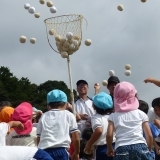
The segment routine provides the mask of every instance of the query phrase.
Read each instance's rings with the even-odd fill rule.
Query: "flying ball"
[[[147,1],[148,0],[141,0],[142,3],[143,1],[143,3]]]
[[[66,52],[62,52],[61,54],[62,58],[67,58],[68,57],[68,53]]]
[[[35,18],[39,18],[40,17],[40,13],[36,13],[34,14]]]
[[[71,38],[72,40],[73,34],[72,32],[71,32],[67,32],[66,37],[66,38],[70,40]]]
[[[24,8],[28,10],[30,8],[30,4],[26,3],[24,4]]]
[[[132,67],[128,64],[126,64],[125,67],[126,70],[130,70],[131,68]]]
[[[34,14],[35,12],[35,8],[34,7],[30,7],[28,10],[28,11],[30,14]]]
[[[38,1],[42,4],[45,4],[45,0],[40,0]]]
[[[53,6],[53,2],[51,1],[49,1],[45,4],[49,7],[52,7]]]
[[[21,43],[25,43],[27,39],[25,36],[21,36],[19,40]]]
[[[54,30],[52,29],[50,29],[49,32],[50,35],[54,35]]]
[[[124,7],[122,4],[121,4],[117,6],[117,8],[119,11],[123,11]]]
[[[131,71],[130,70],[126,70],[125,73],[126,76],[130,76],[131,75]]]
[[[56,7],[51,7],[50,10],[51,13],[56,13],[57,11]]]
[[[30,43],[35,44],[36,40],[35,38],[31,38],[30,41]]]
[[[114,76],[115,74],[114,70],[110,70],[109,72],[109,76]]]
[[[107,80],[103,80],[102,83],[103,86],[107,86],[108,84]]]
[[[90,39],[86,39],[85,41],[85,45],[88,46],[90,46],[92,42]]]

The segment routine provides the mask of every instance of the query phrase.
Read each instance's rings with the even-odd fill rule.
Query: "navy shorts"
[[[101,145],[100,147],[100,145],[96,147],[95,150],[95,160],[113,160],[113,157],[108,157],[106,153],[107,151],[107,145]],[[114,149],[115,144],[113,142],[112,146]]]
[[[37,160],[53,160],[53,158],[46,152],[44,150],[38,149],[38,150],[34,156],[33,158]]]
[[[51,156],[53,160],[69,160],[69,155],[65,148],[61,147],[57,148],[48,148],[43,150],[45,151]]]
[[[153,158],[150,151],[148,149],[147,145],[143,143],[139,143],[141,144],[135,144],[131,145],[121,146],[117,148],[114,154],[114,160],[153,160]]]

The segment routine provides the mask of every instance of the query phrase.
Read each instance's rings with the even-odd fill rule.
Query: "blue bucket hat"
[[[63,91],[57,89],[50,91],[47,95],[47,103],[54,102],[67,102],[67,96],[66,95]]]
[[[93,104],[97,107],[101,109],[109,109],[113,108],[113,104],[112,97],[110,95],[103,92],[98,93],[100,94],[95,95],[92,99],[93,100]]]

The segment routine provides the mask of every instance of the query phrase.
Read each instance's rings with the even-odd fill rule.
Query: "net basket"
[[[49,43],[51,47],[54,51],[59,53],[66,52],[70,55],[77,51],[79,48],[81,44],[82,36],[82,21],[84,17],[81,15],[72,14],[68,15],[65,15],[49,18],[45,20],[44,21],[46,25],[47,38]],[[57,48],[57,50],[52,47],[49,40],[49,35],[53,36],[54,37]]]

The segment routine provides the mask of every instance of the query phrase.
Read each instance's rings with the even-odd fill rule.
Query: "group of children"
[[[149,119],[147,115],[149,108],[148,104],[144,101],[137,99],[137,91],[131,83],[127,82],[119,82],[114,89],[114,103],[111,96],[103,92],[99,93],[92,98],[93,104],[96,114],[91,117],[91,128],[87,128],[81,133],[79,132],[76,120],[75,115],[67,109],[68,102],[66,94],[62,91],[57,89],[50,91],[47,95],[47,107],[48,111],[43,114],[35,128],[32,121],[33,115],[33,108],[30,103],[24,102],[17,106],[10,115],[10,120],[5,122],[1,120],[1,113],[5,111],[8,107],[1,108],[0,117],[0,160],[29,160],[33,159],[38,160],[66,160],[70,159],[75,160],[82,159],[93,160],[91,159],[100,160],[158,160],[160,156],[160,102],[160,98],[153,99],[152,106],[153,110],[149,113]]]

